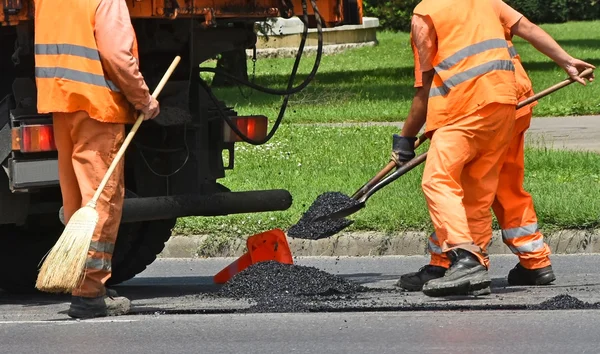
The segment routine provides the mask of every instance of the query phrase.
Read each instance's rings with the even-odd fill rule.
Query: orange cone
[[[293,264],[292,254],[284,232],[279,229],[274,229],[262,233],[251,236],[247,239],[247,252],[214,276],[214,282],[218,284],[226,283],[230,279],[236,274],[242,271],[253,264],[266,261],[274,261],[286,264]]]

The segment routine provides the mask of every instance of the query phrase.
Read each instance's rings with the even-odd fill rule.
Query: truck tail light
[[[25,125],[13,129],[12,142],[13,150],[19,150],[24,153],[55,151],[56,149],[52,125]]]
[[[267,132],[268,119],[264,116],[234,116],[229,118],[234,123],[241,133],[253,140],[265,139]],[[224,142],[238,142],[243,141],[231,128],[226,122],[224,125]]]

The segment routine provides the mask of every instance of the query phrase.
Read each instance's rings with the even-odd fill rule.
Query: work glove
[[[160,112],[159,105],[158,101],[153,97],[151,95],[151,98],[149,104],[141,110],[144,115],[144,120],[154,119]]]
[[[417,139],[416,137],[404,137],[394,133],[393,137],[392,152],[391,159],[399,166],[409,161],[415,157],[415,152],[414,146]]]

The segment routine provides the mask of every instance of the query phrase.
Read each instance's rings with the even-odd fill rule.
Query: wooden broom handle
[[[142,122],[144,117],[144,113],[140,113],[134,125],[127,136],[102,180],[92,199],[87,205],[95,206],[100,196],[114,170],[124,154],[126,149],[130,143]],[[162,90],[177,66],[181,59],[180,55],[175,57],[175,58],[152,94],[152,98],[156,99]]]

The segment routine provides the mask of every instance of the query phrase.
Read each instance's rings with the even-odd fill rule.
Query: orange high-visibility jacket
[[[515,73],[517,89],[517,97],[519,101],[523,100],[534,95],[532,83],[525,70],[522,64],[520,56],[516,50],[512,41],[512,36],[509,29],[505,29],[505,37],[509,45],[509,51],[515,67]],[[519,118],[529,114],[534,106],[535,106],[539,103],[535,101],[530,104],[516,111],[516,118]]]
[[[431,131],[470,114],[491,103],[517,104],[515,74],[515,68],[508,50],[508,43],[505,38],[503,26],[489,2],[478,0],[423,0],[414,10],[415,14],[430,17],[436,31],[438,46],[433,62],[435,72],[429,96],[426,130]]]
[[[95,12],[100,0],[55,1],[49,0],[35,0],[35,73],[38,96],[37,108],[40,113],[87,111],[91,118],[107,122],[121,122],[135,118],[135,110],[115,84],[108,79],[102,65],[94,34],[94,24]],[[134,57],[138,58],[137,47],[133,49]]]

